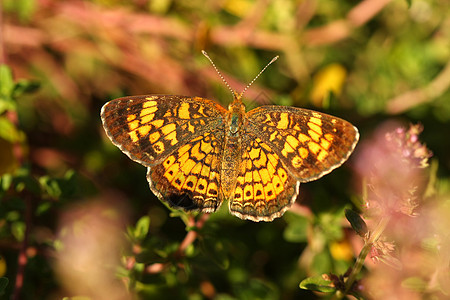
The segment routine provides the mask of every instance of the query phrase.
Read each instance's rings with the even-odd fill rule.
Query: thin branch
[[[389,100],[386,111],[390,114],[396,114],[401,113],[421,104],[425,103],[430,102],[444,93],[450,86],[450,60],[444,68],[436,78],[432,80],[428,86],[410,91]]]

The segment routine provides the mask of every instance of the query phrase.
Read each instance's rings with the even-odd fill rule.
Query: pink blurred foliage
[[[371,234],[383,220],[388,221],[380,238],[373,243],[370,256],[375,263],[366,265],[371,268],[369,274],[364,280],[364,288],[369,297],[375,299],[422,299],[424,293],[431,293],[439,300],[449,296],[450,265],[449,236],[443,226],[449,226],[450,211],[447,203],[441,199],[429,199],[424,195],[429,181],[428,160],[433,154],[418,139],[423,128],[419,125],[410,125],[408,129],[392,121],[380,127],[366,143],[361,146],[356,162],[356,170],[367,186],[363,207],[363,216],[367,221]]]
[[[69,294],[76,296],[88,296],[92,299],[124,299],[132,299],[126,289],[126,285],[118,279],[117,273],[121,264],[120,257],[125,243],[123,233],[127,218],[127,208],[121,203],[109,200],[118,198],[114,195],[105,195],[105,200],[91,200],[68,208],[60,217],[59,232],[59,239],[61,243],[61,248],[57,253],[55,270],[62,285]]]

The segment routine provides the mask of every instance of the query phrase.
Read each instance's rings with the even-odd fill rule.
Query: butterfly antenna
[[[209,60],[215,70],[218,74],[219,76],[228,88],[232,93],[234,96],[236,93],[231,87],[225,79],[214,63],[205,50],[202,50],[202,54]]]
[[[243,95],[248,89],[257,79],[268,67],[270,65],[274,62],[279,58],[279,56],[275,56],[255,77],[244,89],[239,96],[240,97],[244,96]]]

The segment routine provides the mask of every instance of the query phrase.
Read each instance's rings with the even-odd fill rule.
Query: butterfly
[[[234,100],[226,109],[214,101],[205,98],[173,95],[150,95],[123,97],[111,101],[102,106],[101,117],[104,129],[113,144],[133,160],[147,167],[147,178],[150,188],[157,197],[170,206],[188,211],[215,212],[226,199],[232,215],[254,221],[269,221],[282,216],[298,196],[300,183],[315,180],[330,172],[345,162],[353,151],[359,139],[358,129],[345,120],[326,114],[301,108],[282,106],[262,106],[247,112],[242,100],[243,94],[268,66],[279,57],[272,59],[240,94],[230,87],[207,54],[203,52],[233,94]]]

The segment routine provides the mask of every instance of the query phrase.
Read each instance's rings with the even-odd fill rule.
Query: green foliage
[[[300,286],[300,288],[308,290],[326,293],[332,293],[336,292],[336,289],[331,281],[324,279],[322,275],[317,275],[319,276],[310,277],[305,279],[301,281]]]

